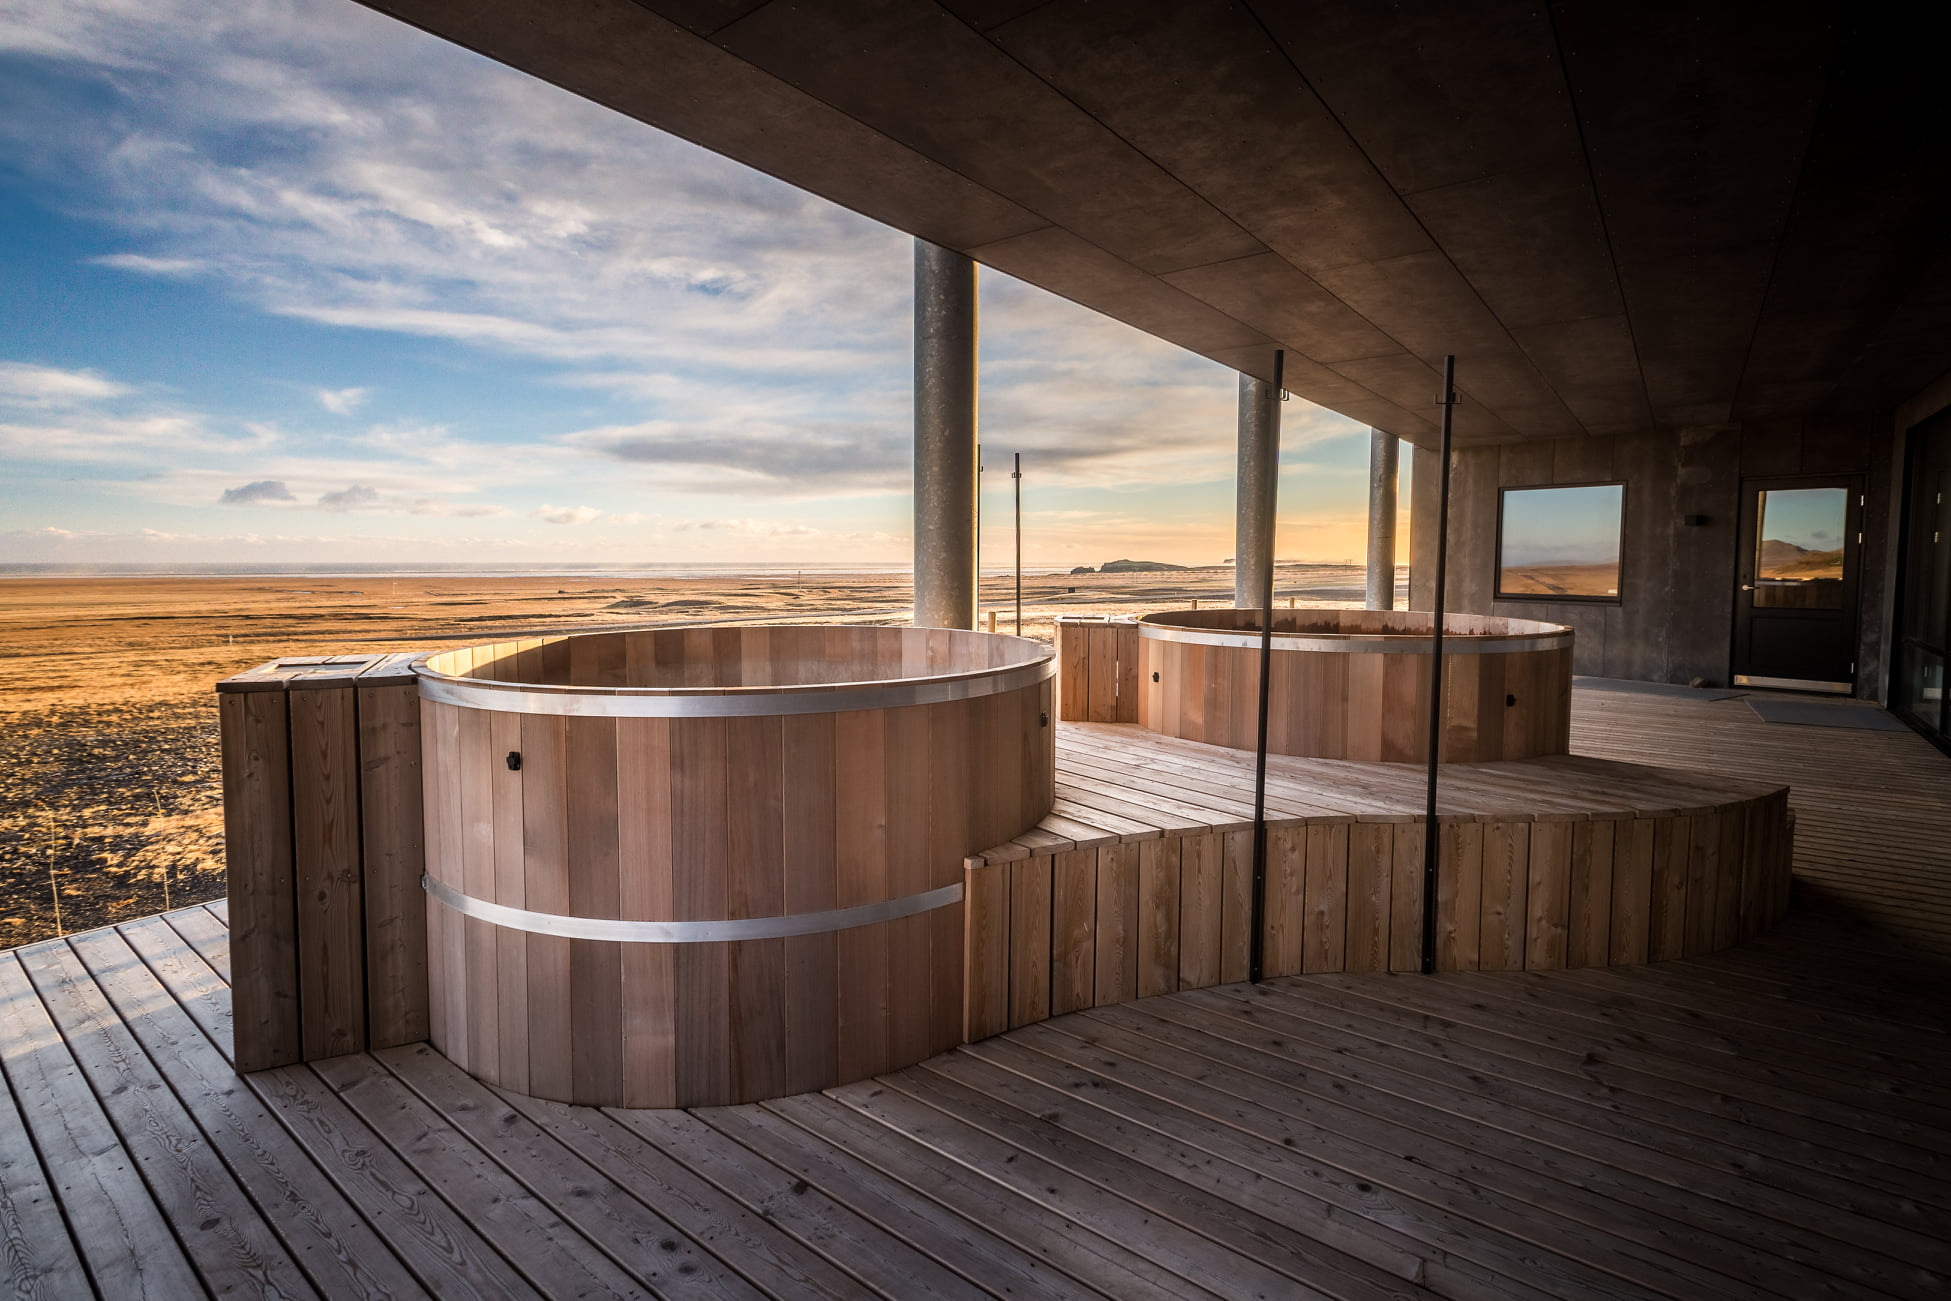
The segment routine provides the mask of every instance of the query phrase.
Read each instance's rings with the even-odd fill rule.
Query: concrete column
[[[965,255],[916,239],[914,273],[914,625],[972,630],[976,624],[977,472],[977,303],[975,263]]]
[[[1274,385],[1242,373],[1239,377],[1236,493],[1235,606],[1242,608],[1271,607],[1275,535],[1276,492],[1278,475],[1280,394]]]
[[[1370,448],[1366,608],[1370,610],[1390,610],[1394,609],[1396,550],[1399,443],[1396,437],[1372,427]]]

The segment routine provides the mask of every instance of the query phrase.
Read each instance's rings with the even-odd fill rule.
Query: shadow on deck
[[[1795,906],[1778,931],[1732,952],[1651,966],[1520,974],[1307,976],[1172,995],[1031,1024],[875,1081],[760,1105],[686,1112],[602,1111],[499,1096],[419,1045],[238,1077],[228,1065],[228,948],[223,905],[183,910],[0,955],[0,1224],[17,1293],[115,1297],[204,1295],[1165,1296],[1938,1296],[1951,1273],[1951,763],[1913,735],[1762,724],[1740,701],[1705,702],[1580,690],[1575,697],[1575,751],[1793,785],[1798,820]]]

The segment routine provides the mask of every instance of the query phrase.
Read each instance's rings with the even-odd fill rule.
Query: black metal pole
[[[1273,574],[1271,536],[1264,588],[1261,595],[1261,641],[1260,650],[1250,927],[1249,980],[1256,984],[1263,978],[1266,905],[1266,872],[1267,838],[1265,807],[1273,609]],[[1276,447],[1275,464],[1266,468],[1277,486],[1279,401],[1284,378],[1284,351],[1276,349],[1274,361],[1273,399],[1273,439]],[[1238,556],[1235,565],[1246,563],[1246,556]],[[1267,520],[1271,535],[1273,519]]]
[[[1015,626],[1014,631],[1017,636],[1022,636],[1022,539],[1021,534],[1022,514],[1021,491],[1022,474],[1021,467],[1021,455],[1018,451],[1014,457],[1013,477],[1015,494]]]
[[[1447,550],[1447,528],[1452,442],[1452,414],[1456,399],[1454,389],[1455,356],[1445,357],[1443,376],[1440,461],[1433,612],[1431,675],[1431,698],[1428,742],[1421,971],[1426,974],[1435,971],[1435,937],[1440,839],[1437,817],[1437,784],[1443,717],[1442,681]]]

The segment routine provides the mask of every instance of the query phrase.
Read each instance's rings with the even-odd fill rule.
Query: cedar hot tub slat
[[[533,648],[519,641],[429,656],[420,669],[430,777],[429,874],[439,888],[426,923],[439,1000],[431,1041],[486,1083],[543,1098],[604,1106],[701,1106],[762,1099],[867,1077],[953,1047],[963,1032],[962,914],[954,890],[967,854],[1030,828],[1056,804],[1049,654],[1037,643],[941,629],[794,626],[693,628],[579,635]],[[1079,836],[1159,835],[1157,826],[1085,806],[1074,822]],[[760,929],[744,935],[667,928],[745,921]],[[870,916],[835,920],[817,915],[862,907]],[[667,927],[627,939],[631,923]],[[579,918],[608,925],[592,935]]]
[[[1348,610],[1275,611],[1271,651],[1267,748],[1275,753],[1365,762],[1413,763],[1427,758],[1433,620],[1426,614]],[[1063,673],[1092,698],[1089,710],[1066,705],[1066,720],[1133,721],[1167,736],[1250,751],[1257,747],[1260,613],[1249,608],[1153,613],[1136,624],[1139,686],[1136,718],[1127,719],[1097,706],[1095,685],[1116,655],[1105,625],[1096,625],[1076,653],[1064,656]],[[1443,760],[1448,763],[1524,758],[1568,751],[1572,630],[1558,624],[1453,614],[1445,619]]]

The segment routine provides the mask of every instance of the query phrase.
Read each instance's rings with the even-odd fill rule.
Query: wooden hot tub
[[[1426,762],[1433,618],[1427,613],[1345,610],[1275,610],[1267,745],[1272,753],[1374,762]],[[1443,762],[1475,762],[1568,753],[1573,631],[1559,624],[1451,614],[1445,619]],[[1260,630],[1258,610],[1221,609],[1156,613],[1139,622],[1138,721],[1153,732],[1245,750],[1256,747]]]
[[[1052,652],[1036,641],[969,632],[898,627],[766,626],[642,631],[514,641],[435,654],[419,663],[425,789],[431,1042],[479,1079],[537,1097],[585,1104],[654,1107],[730,1104],[819,1089],[913,1063],[962,1042],[963,858],[1031,828],[1053,805]]]

